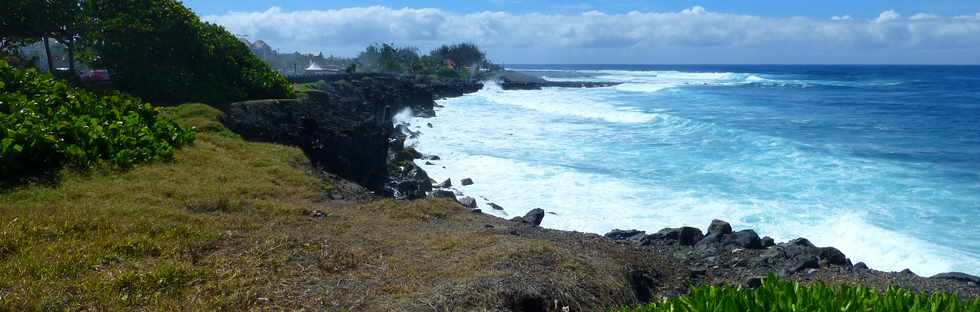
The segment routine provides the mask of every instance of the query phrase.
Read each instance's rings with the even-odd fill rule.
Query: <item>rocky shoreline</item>
[[[483,85],[469,82],[426,84],[385,75],[361,75],[315,83],[312,91],[294,100],[273,100],[233,103],[222,121],[231,129],[247,139],[299,146],[320,170],[332,173],[365,187],[378,195],[406,200],[444,198],[457,202],[461,208],[480,214],[481,209],[503,209],[489,202],[488,207],[478,207],[475,200],[453,188],[454,181],[433,181],[415,161],[439,161],[437,155],[423,155],[404,142],[417,134],[407,125],[393,125],[395,114],[409,108],[415,116],[430,117],[436,115],[434,99],[461,95],[479,90]],[[980,297],[980,278],[962,273],[945,273],[930,277],[921,277],[907,270],[900,272],[884,272],[871,269],[862,263],[854,263],[835,247],[817,247],[804,237],[778,243],[751,230],[734,231],[728,222],[714,220],[705,232],[693,227],[669,228],[651,234],[638,230],[616,230],[599,237],[622,247],[669,258],[676,270],[686,271],[686,285],[724,284],[756,286],[762,277],[773,274],[800,281],[850,282],[880,289],[897,286],[925,292],[943,291],[970,297]],[[538,228],[546,213],[544,209],[534,209],[524,216],[507,221],[527,227]],[[654,286],[641,287],[637,296],[643,301],[650,300]],[[541,229],[548,235],[578,237],[581,233]],[[631,284],[654,283],[656,279],[631,276]],[[461,179],[460,184],[472,184],[473,180]]]

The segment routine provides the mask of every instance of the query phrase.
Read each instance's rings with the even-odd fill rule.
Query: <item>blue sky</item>
[[[388,42],[428,49],[445,42],[474,42],[484,47],[495,60],[507,63],[772,63],[980,64],[980,1],[931,0],[927,1],[894,0],[754,1],[713,0],[617,1],[533,1],[529,0],[417,1],[364,1],[342,0],[320,1],[190,0],[183,2],[200,15],[252,40],[262,39],[280,51],[322,52],[342,56],[353,56],[367,43]]]
[[[696,6],[702,6],[715,11],[776,17],[804,16],[821,18],[838,15],[850,15],[857,18],[869,18],[878,16],[881,11],[891,10],[910,12],[925,12],[940,15],[955,15],[974,14],[980,11],[980,1],[970,0],[812,0],[805,1],[795,0],[711,0],[705,1],[671,0],[658,1],[654,0],[586,1],[503,0],[439,1],[432,0],[392,1],[372,1],[338,0],[323,1],[297,0],[264,1],[256,0],[219,1],[209,0],[184,0],[185,4],[199,14],[206,15],[220,14],[230,11],[262,11],[274,6],[289,10],[334,9],[350,7],[380,5],[396,8],[410,7],[417,8],[439,8],[449,11],[464,13],[483,11],[505,11],[518,13],[541,12],[577,13],[589,10],[598,10],[609,13],[623,13],[635,10],[644,11],[677,11]]]

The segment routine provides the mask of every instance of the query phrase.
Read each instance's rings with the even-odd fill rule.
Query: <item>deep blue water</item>
[[[980,132],[980,66],[768,66],[527,65],[511,67],[555,80],[623,81],[617,87],[588,89],[548,89],[537,91],[504,91],[492,85],[473,95],[447,100],[432,121],[434,128],[423,130],[418,149],[444,157],[441,164],[425,168],[435,177],[472,177],[478,183],[462,188],[464,193],[481,196],[506,208],[501,214],[519,214],[537,206],[557,214],[546,217],[544,226],[602,233],[613,228],[635,228],[652,231],[669,226],[691,225],[703,228],[715,217],[731,221],[736,228],[750,228],[782,240],[801,236],[842,249],[854,262],[864,261],[874,268],[892,270],[910,269],[924,275],[954,270],[980,275]]]

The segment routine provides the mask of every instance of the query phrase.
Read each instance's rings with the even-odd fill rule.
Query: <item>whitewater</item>
[[[437,117],[408,120],[422,134],[409,143],[425,154],[441,156],[433,166],[418,162],[436,181],[452,178],[455,188],[476,199],[483,212],[511,218],[536,207],[547,211],[543,227],[603,234],[613,229],[637,229],[653,232],[665,227],[692,226],[704,229],[713,218],[730,221],[735,229],[749,229],[782,241],[804,236],[820,246],[836,246],[852,260],[886,272],[907,269],[924,276],[951,271],[980,274],[980,109],[980,69],[971,67],[668,66],[529,66],[518,69],[556,81],[604,81],[622,83],[608,88],[546,88],[542,90],[505,91],[491,82],[474,94],[438,101]],[[474,185],[459,186],[461,178],[473,178]],[[491,202],[504,207],[502,211],[490,209]]]

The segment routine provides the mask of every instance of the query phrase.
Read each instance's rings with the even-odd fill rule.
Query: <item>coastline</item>
[[[469,184],[473,184],[472,179],[478,180],[482,177],[476,176],[452,176],[448,172],[433,181],[445,181],[440,183],[434,183],[433,194],[439,194],[434,197],[450,197],[449,194],[453,194],[452,198],[460,203],[465,207],[473,209],[480,212],[487,213],[503,219],[507,219],[515,215],[518,217],[511,219],[520,221],[520,214],[509,215],[504,209],[491,198],[481,195],[466,194],[465,189],[466,184],[459,186],[459,180],[470,180]],[[419,148],[422,156],[415,161],[417,166],[421,168],[446,168],[445,162],[446,155],[431,155],[424,154],[424,147],[412,145],[413,148]],[[410,132],[404,135],[414,137],[423,135],[427,128],[432,128],[440,125],[427,121],[432,116],[422,116],[420,120],[424,120],[427,126],[418,125],[414,125],[406,121],[400,123],[400,129],[405,129]],[[586,85],[578,82],[570,81],[565,85],[543,85],[539,84],[529,88],[521,87],[501,88],[505,90],[539,90],[543,87],[555,87],[559,88],[568,87],[574,88],[597,87],[609,87],[606,85]],[[858,268],[864,270],[868,270],[882,274],[897,273],[918,277],[925,277],[917,275],[907,268],[899,272],[889,272],[874,270],[862,262],[858,262]],[[780,273],[780,275],[788,275],[786,271],[793,271],[786,268],[776,269],[771,267],[767,270],[756,271],[757,274],[772,273]],[[700,266],[714,267],[718,265],[714,260],[698,262],[698,259],[690,258],[689,254],[685,261],[700,263]],[[842,261],[839,264],[849,269],[844,273],[837,273],[847,275],[853,273],[850,269],[853,265],[848,258],[846,262]],[[934,274],[932,277],[939,278],[947,277],[952,274],[958,276],[964,273],[954,272]],[[798,238],[782,243],[791,245],[799,240],[804,240],[809,247],[815,247],[804,238]],[[622,231],[640,231],[636,229],[625,230],[615,229],[605,235],[608,237]],[[528,85],[538,83],[524,78],[520,84]],[[832,247],[823,247],[832,249],[844,259],[843,253]],[[544,219],[555,213],[545,210]],[[801,263],[794,263],[789,266],[802,267],[806,267]],[[627,240],[634,243],[640,239],[635,237]],[[436,104],[436,113],[444,105]],[[973,283],[977,283],[976,278],[966,278]],[[744,262],[744,259],[735,259],[736,263],[740,261]],[[710,233],[710,226],[704,230]],[[755,232],[749,228],[743,231]],[[668,227],[660,231],[670,230]],[[802,269],[795,272],[792,273],[800,273]],[[490,81],[486,83],[500,83]],[[770,241],[773,239],[764,237]],[[698,231],[702,229],[695,227]],[[430,158],[435,156],[435,160]],[[686,228],[691,225],[685,225]],[[602,233],[593,233],[597,235]],[[811,270],[815,268],[808,268]],[[758,235],[752,234],[757,237]]]
[[[395,125],[395,113],[410,107],[416,116],[438,116],[436,97],[426,86],[388,77],[371,77],[364,79],[343,79],[321,86],[299,100],[300,105],[283,105],[275,101],[235,103],[223,120],[232,129],[266,129],[265,124],[278,124],[275,132],[239,131],[247,139],[299,146],[321,171],[334,173],[347,180],[356,181],[367,173],[385,172],[382,184],[375,184],[366,191],[333,192],[327,196],[333,200],[369,204],[383,203],[395,211],[437,205],[449,211],[438,213],[418,231],[475,231],[474,241],[492,240],[486,246],[504,246],[528,239],[539,240],[562,250],[562,258],[577,259],[603,269],[573,278],[577,282],[598,278],[607,283],[592,290],[596,301],[577,303],[580,308],[638,303],[683,294],[691,285],[720,284],[751,286],[767,274],[779,274],[790,280],[803,282],[850,283],[882,290],[894,286],[925,292],[950,292],[965,298],[980,297],[977,277],[961,274],[949,274],[926,278],[907,272],[881,272],[853,262],[836,248],[815,246],[806,239],[776,242],[750,230],[732,231],[731,226],[719,221],[703,233],[700,228],[684,227],[646,233],[627,229],[603,235],[541,228],[541,221],[550,217],[547,211],[536,209],[509,220],[485,213],[495,210],[491,205],[475,205],[476,201],[430,178],[425,170],[426,162],[438,164],[439,160],[404,144],[405,140],[424,131],[429,125]],[[541,305],[552,300],[567,302],[576,300],[560,294],[570,289],[585,291],[567,284],[549,281],[548,274],[571,274],[547,258],[551,252],[534,251],[520,254],[533,260],[531,266],[513,265],[514,258],[494,259],[488,269],[502,265],[516,271],[523,280],[504,282],[502,292],[495,292],[505,306],[526,303]],[[337,130],[341,137],[350,137],[346,144],[371,142],[373,147],[359,150],[321,148],[323,141],[304,133],[330,133]],[[329,170],[336,163],[361,170],[342,173]],[[619,293],[626,290],[627,297],[609,296],[608,292]],[[453,185],[464,183],[461,177],[449,182]],[[379,197],[396,197],[394,203]],[[269,121],[270,116],[285,119]],[[355,210],[345,214],[363,214]],[[541,293],[531,289],[547,289]]]
[[[890,142],[864,139],[832,143],[848,134],[832,132],[850,120],[868,120],[861,132],[888,135],[915,129],[875,130],[871,125],[891,124],[891,120],[859,119],[849,112],[845,121],[826,120],[837,106],[831,100],[807,122],[795,123],[807,115],[786,115],[824,102],[808,98],[798,105],[777,105],[765,101],[767,94],[860,93],[858,87],[805,87],[776,74],[651,72],[638,65],[637,72],[533,73],[550,77],[590,77],[600,80],[635,79],[641,83],[595,90],[550,88],[540,91],[507,91],[495,86],[467,97],[445,100],[430,129],[422,118],[413,122],[424,134],[419,137],[419,151],[443,156],[436,166],[422,166],[435,179],[473,177],[477,184],[461,188],[480,202],[482,194],[514,216],[537,206],[559,214],[545,219],[545,226],[603,234],[614,228],[636,228],[648,231],[670,226],[707,224],[712,217],[723,216],[737,228],[749,228],[785,241],[802,235],[821,245],[834,246],[878,269],[899,271],[906,268],[927,276],[951,270],[978,275],[973,231],[968,225],[973,195],[955,172],[965,166],[944,163],[940,171],[919,170],[938,165],[925,159],[868,153]],[[889,81],[849,81],[877,93],[903,88],[919,90],[916,85],[896,86]],[[813,77],[826,86],[844,84],[833,77]],[[658,92],[651,87],[675,81],[678,87]],[[711,85],[684,87],[683,81],[704,80]],[[944,193],[958,196],[947,200],[935,195]],[[948,146],[954,159],[960,147]],[[897,216],[922,216],[922,222]],[[766,103],[752,104],[754,94]],[[629,90],[647,85],[645,92]],[[743,120],[758,120],[754,125]]]

